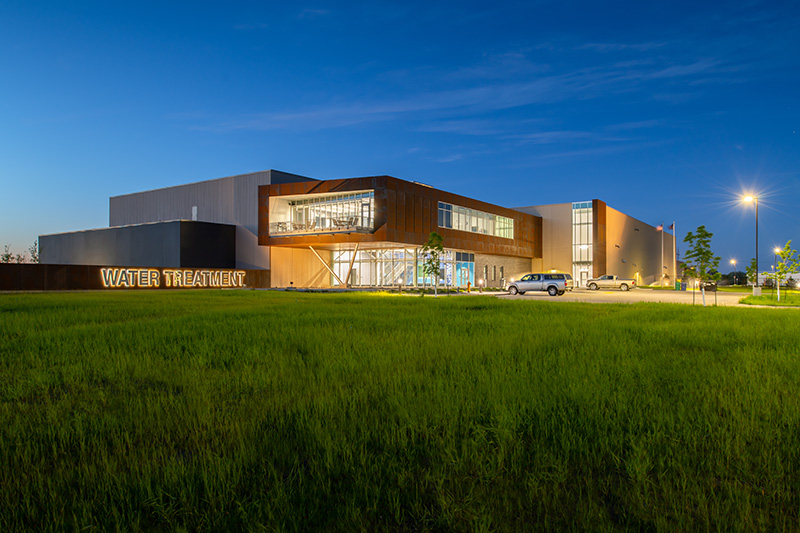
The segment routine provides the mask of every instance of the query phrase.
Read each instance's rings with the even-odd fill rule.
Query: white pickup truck
[[[604,275],[594,279],[589,279],[587,282],[587,286],[590,290],[609,289],[618,289],[625,291],[635,287],[635,279],[624,279],[614,275]]]

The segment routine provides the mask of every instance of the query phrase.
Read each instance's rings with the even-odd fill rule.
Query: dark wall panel
[[[236,268],[236,249],[235,226],[200,222],[182,221],[180,225],[180,266],[184,267],[207,268]]]

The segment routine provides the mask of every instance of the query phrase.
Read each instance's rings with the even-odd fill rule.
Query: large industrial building
[[[674,281],[674,244],[672,236],[616,210],[597,199],[559,204],[508,208],[442,191],[424,184],[386,176],[317,180],[274,170],[269,170],[119,196],[110,198],[109,228],[40,236],[40,261],[47,264],[142,268],[208,268],[259,271],[262,284],[273,287],[373,287],[430,285],[423,273],[421,248],[433,231],[443,236],[444,251],[440,281],[441,285],[498,287],[529,272],[555,270],[572,274],[577,286],[585,286],[587,279],[608,273],[637,279],[640,284]]]

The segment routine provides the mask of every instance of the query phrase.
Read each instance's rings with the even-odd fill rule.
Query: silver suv
[[[511,295],[522,294],[529,291],[547,291],[550,296],[563,295],[565,292],[573,289],[573,280],[571,274],[561,273],[533,273],[523,276],[520,280],[509,283],[508,291]]]

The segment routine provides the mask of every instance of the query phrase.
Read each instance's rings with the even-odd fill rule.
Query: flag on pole
[[[661,224],[656,227],[657,231],[663,231],[663,223]]]
[[[674,221],[673,224],[672,224],[667,228],[670,230],[674,230]]]

